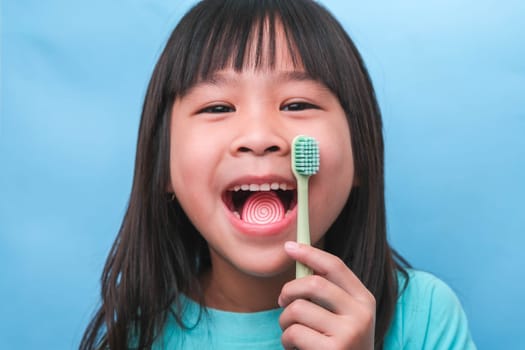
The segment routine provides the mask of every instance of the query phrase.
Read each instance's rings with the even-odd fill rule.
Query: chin
[[[295,271],[295,262],[291,260],[287,257],[283,259],[275,259],[274,261],[270,261],[266,260],[261,263],[261,261],[255,261],[251,264],[244,263],[237,267],[244,273],[252,277],[263,278],[282,278],[288,276],[291,278],[293,278]]]

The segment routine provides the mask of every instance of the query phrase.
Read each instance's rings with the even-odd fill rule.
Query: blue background
[[[147,81],[170,30],[194,1],[114,0],[67,1],[5,0],[1,3],[0,229],[0,349],[75,349],[98,300],[98,280],[104,260],[121,222],[130,189],[139,116]],[[374,81],[385,122],[388,218],[391,242],[417,267],[435,273],[455,289],[469,317],[472,333],[480,349],[524,349],[525,243],[524,187],[525,171],[525,2],[517,0],[346,1],[324,0],[324,4],[337,15],[361,50]]]

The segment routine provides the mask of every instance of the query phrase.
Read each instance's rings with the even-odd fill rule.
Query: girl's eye
[[[236,110],[232,107],[227,105],[213,105],[204,108],[198,111],[200,112],[197,113],[228,113],[233,112]]]
[[[319,109],[319,107],[315,105],[305,102],[294,102],[284,105],[281,109],[284,111],[301,111],[309,109]]]

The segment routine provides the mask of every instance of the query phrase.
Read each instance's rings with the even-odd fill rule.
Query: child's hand
[[[348,267],[337,257],[319,249],[305,245],[298,245],[294,242],[286,242],[285,249],[289,256],[313,269],[315,275],[306,277],[288,282],[282,289],[279,299],[279,305],[284,308],[279,321],[283,331],[282,342],[285,349],[298,349],[302,350],[315,349],[374,349],[374,335],[376,306],[374,297]]]

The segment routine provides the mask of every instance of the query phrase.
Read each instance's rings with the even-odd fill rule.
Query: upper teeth
[[[236,192],[240,190],[245,191],[262,191],[279,190],[277,189],[284,190],[293,190],[294,188],[293,186],[285,183],[281,183],[273,182],[274,183],[252,184],[248,184],[236,185],[229,189],[231,191],[236,191]]]

